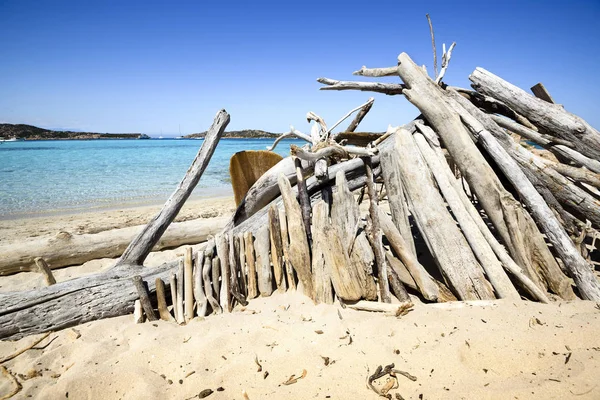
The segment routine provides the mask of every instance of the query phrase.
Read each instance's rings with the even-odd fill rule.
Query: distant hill
[[[19,138],[29,140],[54,140],[85,139],[139,139],[147,136],[139,133],[103,133],[85,132],[63,131],[55,131],[24,124],[0,124],[0,138],[8,139],[13,138]]]
[[[241,130],[239,131],[232,131],[224,132],[222,138],[275,138],[279,136],[279,134],[264,131],[260,130]],[[205,138],[207,131],[204,132],[191,134],[182,137],[186,138]]]

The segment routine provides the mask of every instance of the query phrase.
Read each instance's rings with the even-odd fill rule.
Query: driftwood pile
[[[553,101],[541,86],[536,86],[533,96],[479,67],[469,76],[474,90],[455,88],[442,83],[454,45],[444,54],[441,73],[433,79],[406,54],[399,55],[397,67],[361,69],[354,74],[367,77],[398,76],[403,83],[393,84],[319,79],[325,90],[358,90],[405,96],[422,114],[403,127],[390,127],[385,134],[368,137],[352,134],[373,103],[373,99],[353,110],[329,128],[322,118],[311,112],[306,116],[313,124],[310,135],[293,128],[281,137],[297,137],[309,142],[305,147],[291,146],[291,155],[267,171],[249,190],[224,230],[195,254],[188,250],[183,260],[151,269],[142,267],[145,258],[197,184],[230,118],[223,109],[217,116],[188,174],[157,216],[130,245],[112,270],[34,291],[0,296],[0,338],[14,338],[132,312],[137,299],[137,319],[143,307],[149,319],[156,318],[154,298],[161,318],[173,320],[166,305],[170,297],[176,321],[182,323],[194,317],[229,311],[238,303],[244,305],[250,299],[280,291],[299,289],[316,303],[339,303],[372,310],[400,312],[411,306],[410,293],[430,302],[503,298],[541,301],[584,299],[600,301],[600,288],[594,267],[596,229],[600,228],[600,132]],[[355,111],[360,111],[343,134],[335,134],[332,130]]]

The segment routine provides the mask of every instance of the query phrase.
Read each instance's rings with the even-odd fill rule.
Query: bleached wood
[[[323,252],[323,247],[329,238],[324,236],[325,226],[329,225],[329,215],[328,205],[322,199],[313,205],[312,216],[312,223],[314,238],[312,249],[312,270],[316,304],[324,303],[329,304],[333,304],[333,292],[331,280],[331,265],[325,262],[325,256]]]
[[[247,279],[248,283],[248,298],[252,299],[258,296],[257,278],[256,271],[254,244],[254,239],[251,231],[247,231],[243,233],[244,239],[246,255],[246,261],[248,265],[248,275]]]
[[[239,280],[240,284],[240,289],[243,295],[246,297],[248,296],[247,270],[248,270],[246,263],[246,255],[245,242],[243,233],[239,233],[237,236],[237,243],[239,243],[238,253],[239,253],[240,276]]]
[[[273,276],[271,268],[269,252],[270,247],[269,228],[266,224],[256,232],[256,239],[254,244],[256,255],[256,262],[258,289],[261,296],[266,297],[271,295],[273,291]]]
[[[284,204],[287,218],[287,224],[290,243],[289,250],[289,260],[303,285],[304,294],[314,300],[314,293],[310,263],[310,252],[305,228],[302,217],[302,212],[291,187],[289,180],[282,174],[280,174],[278,181]]]
[[[553,138],[548,135],[544,135],[534,131],[511,120],[500,116],[492,115],[491,117],[498,125],[522,136],[544,147],[561,158],[563,158],[585,167],[595,173],[600,174],[600,161],[592,159],[583,155],[575,150],[561,144],[554,144],[552,140]]]
[[[211,271],[214,265],[214,261],[218,262],[218,258],[213,258],[215,249],[214,239],[211,239],[207,244],[205,252],[204,266],[202,270],[204,289],[205,294],[213,313],[222,313],[222,309],[219,304],[217,299],[218,297],[218,292],[213,292],[214,288],[211,282]]]
[[[160,319],[166,321],[171,322],[175,320],[168,310],[166,299],[165,290],[165,285],[162,279],[156,277],[155,281],[157,304]]]
[[[456,178],[452,172],[444,154],[441,148],[435,132],[429,127],[418,123],[417,128],[428,140],[429,144],[435,152],[436,156],[440,163],[447,167],[442,169],[446,172],[448,179],[454,187],[461,201],[473,220],[477,225],[503,266],[523,287],[534,299],[547,304],[549,300],[545,292],[540,289],[514,261],[508,253],[505,247],[500,244],[487,225],[483,220],[481,215],[464,192],[461,180]]]
[[[281,140],[288,138],[296,138],[304,140],[310,143],[314,143],[311,137],[296,130],[295,130],[292,126],[290,131],[281,135],[275,140],[271,146],[267,146],[267,150],[272,151],[273,151]]]
[[[491,287],[484,277],[480,267],[466,240],[456,225],[454,220],[447,210],[443,199],[436,188],[427,166],[420,154],[411,133],[400,128],[388,140],[393,141],[399,155],[400,169],[400,177],[404,186],[409,206],[416,223],[441,271],[459,299],[485,299],[494,298]]]
[[[332,225],[336,227],[340,235],[346,253],[349,254],[350,264],[348,268],[357,270],[352,274],[357,276],[359,280],[359,285],[362,289],[362,298],[369,300],[377,300],[377,288],[373,276],[373,266],[375,259],[375,255],[364,230],[357,232],[357,226],[361,219],[359,207],[355,200],[354,196],[350,190],[345,175],[342,171],[338,171],[335,184],[336,190],[333,194],[333,198],[331,212]]]
[[[427,17],[429,27],[432,45],[433,57],[434,77],[438,77],[437,60],[437,50],[435,42],[435,37],[432,22],[430,17],[429,14],[426,14],[426,19]]]
[[[361,121],[371,108],[374,102],[374,98],[370,97],[367,102],[351,110],[346,114],[339,120],[328,130],[328,135],[342,122],[356,111],[360,110],[355,119],[351,123],[348,129],[345,130],[345,132],[353,132]]]
[[[241,267],[239,264],[239,252],[240,248],[237,235],[232,234],[228,235],[229,239],[229,254],[230,276],[230,293],[232,297],[231,300],[231,307],[233,308],[235,300],[244,307],[248,304],[245,295],[243,295],[240,289],[239,279],[238,275],[240,274]]]
[[[193,319],[194,315],[194,301],[193,282],[194,284],[193,275],[193,253],[191,247],[187,247],[185,250],[184,263],[184,290],[185,312],[184,317],[186,323]]]
[[[230,273],[231,275],[229,260],[229,249],[228,234],[220,234],[215,237],[215,241],[218,259],[219,259],[221,274],[221,285],[219,294],[220,304],[224,311],[231,312],[232,310],[231,292]]]
[[[181,325],[185,323],[184,299],[185,277],[185,272],[184,260],[180,258],[177,273],[177,285],[176,289],[177,293],[177,301],[175,305],[177,309],[177,315],[176,319],[177,323]]]
[[[170,288],[172,304],[172,308],[175,322],[179,320],[177,305],[177,277],[175,272],[170,273]]]
[[[578,152],[594,160],[600,160],[600,132],[594,128],[581,118],[567,111],[559,105],[550,103],[537,98],[486,70],[482,68],[477,68],[469,77],[475,90],[500,100],[518,112],[522,114],[548,134],[572,142]]]
[[[360,311],[381,312],[388,314],[396,315],[407,309],[411,309],[413,305],[412,302],[394,303],[395,304],[387,303],[382,303],[370,301],[358,301],[354,303],[343,302],[348,308]]]
[[[406,267],[403,262],[394,256],[390,251],[386,251],[386,259],[390,268],[394,270],[403,284],[408,288],[420,292],[419,288]]]
[[[38,271],[34,258],[40,256],[48,263],[51,270],[72,265],[79,265],[94,259],[119,257],[132,239],[143,229],[142,225],[90,234],[59,234],[54,237],[28,240],[0,245],[0,276],[8,275],[25,271]],[[194,244],[206,241],[209,236],[218,233],[225,225],[230,217],[221,216],[213,218],[192,220],[172,224],[151,251],[177,247],[187,244]]]
[[[305,175],[301,165],[300,158],[294,157],[295,161],[297,184],[296,184],[298,195],[297,197],[299,202],[306,235],[309,245],[312,241],[312,237],[310,223],[311,203],[308,192],[304,175]],[[290,149],[293,154],[294,148],[293,144]],[[316,179],[322,179],[321,177]],[[318,159],[313,160],[317,161]]]
[[[140,299],[134,301],[134,310],[133,315],[134,319],[134,323],[138,324],[144,322],[144,318],[143,309]]]
[[[373,156],[377,150],[368,149],[354,146],[343,146],[333,143],[331,143],[326,147],[319,150],[310,152],[295,145],[290,145],[290,153],[297,157],[310,162],[315,162],[321,159],[329,157],[349,158],[350,155],[369,156]]]
[[[149,297],[148,291],[145,286],[141,276],[137,275],[132,278],[132,280],[139,297],[139,300],[141,304],[147,319],[150,321],[155,321],[158,319],[155,314]]]
[[[405,86],[400,84],[388,84],[367,82],[347,81],[342,81],[325,78],[320,78],[316,81],[327,86],[319,87],[320,90],[352,90],[367,91],[387,94],[390,95],[399,95],[403,93]]]
[[[284,272],[283,261],[283,244],[281,234],[281,227],[278,208],[273,204],[269,209],[269,226],[270,240],[271,262],[273,266],[273,276],[275,284],[278,290],[282,292],[286,291],[287,286]]]
[[[404,82],[412,88],[405,91],[406,98],[419,109],[440,137],[453,160],[479,201],[515,261],[526,271],[528,275],[539,287],[543,286],[537,271],[547,264],[556,264],[535,223],[522,207],[504,187],[471,138],[470,134],[463,125],[458,114],[446,102],[443,90],[424,74],[407,54],[403,53],[398,56],[400,77]]]
[[[436,282],[427,271],[419,262],[415,254],[410,248],[391,219],[383,210],[379,209],[379,218],[382,230],[394,251],[410,274],[416,285],[417,289],[421,292],[425,299],[432,301],[448,301]]]
[[[287,281],[287,285],[289,289],[296,290],[296,280],[295,280],[293,267],[289,261],[289,238],[287,224],[287,219],[285,211],[285,208],[281,207],[283,208],[279,208],[279,217],[281,232],[282,243],[282,247],[284,258],[284,262]]]
[[[478,114],[476,109],[471,108],[469,103],[465,103],[466,111],[475,114],[478,118],[463,116],[466,124],[474,131],[479,132],[479,139],[486,150],[494,159],[499,167],[511,182],[531,212],[536,221],[541,227],[558,255],[563,261],[565,266],[569,271],[583,298],[596,301],[600,300],[600,284],[594,274],[592,266],[585,261],[552,212],[542,197],[536,190],[515,161],[480,121],[484,121],[491,128],[496,130],[497,125],[483,114]],[[560,274],[560,269],[545,270],[552,278]],[[456,95],[451,93],[458,102],[462,101]],[[498,128],[498,134],[506,134]],[[567,292],[567,287],[563,292]]]
[[[210,160],[223,133],[230,120],[230,116],[225,110],[221,110],[217,114],[213,123],[207,132],[199,151],[185,176],[177,188],[169,198],[159,213],[154,217],[137,237],[132,241],[118,261],[116,265],[142,265],[144,260],[183,206],[186,201],[199,181]]]
[[[364,65],[360,70],[354,71],[353,74],[354,75],[369,77],[381,77],[394,76],[398,76],[397,66],[392,67],[374,68],[368,68]]]
[[[193,289],[194,297],[196,304],[196,312],[198,317],[202,317],[206,316],[208,305],[208,301],[205,292],[203,279],[204,255],[204,251],[198,251],[195,258],[194,262],[193,281]]]
[[[440,73],[436,78],[435,81],[436,84],[440,84],[440,83],[444,77],[447,71],[449,63],[451,58],[452,52],[457,42],[453,42],[449,48],[448,51],[443,53],[442,62]]]
[[[553,104],[555,103],[553,99],[550,94],[542,83],[540,82],[530,88],[533,93],[536,97]]]
[[[37,266],[39,271],[44,277],[44,280],[47,287],[56,283],[56,281],[54,277],[50,268],[46,262],[42,257],[37,257],[33,260]]]
[[[470,215],[461,201],[458,194],[448,178],[447,174],[444,170],[445,166],[439,162],[436,155],[427,142],[424,136],[419,133],[415,133],[413,137],[422,155],[433,175],[441,192],[449,206],[471,248],[485,272],[495,291],[498,298],[506,298],[514,300],[520,300],[520,297],[489,244]]]

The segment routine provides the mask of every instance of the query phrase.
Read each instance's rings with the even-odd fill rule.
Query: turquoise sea
[[[160,203],[164,202],[180,182],[197,153],[204,140],[168,139],[146,140],[88,140],[5,142],[0,144],[0,219],[7,219],[44,214],[75,212],[89,209]],[[232,190],[229,181],[229,159],[234,153],[244,150],[263,150],[272,143],[273,139],[221,139],[208,167],[194,191],[193,197],[214,197],[231,194]],[[275,151],[284,156],[289,155],[289,146],[293,143],[300,144],[295,140],[283,140]]]

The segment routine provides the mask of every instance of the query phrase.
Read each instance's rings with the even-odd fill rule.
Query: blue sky
[[[178,135],[206,130],[219,108],[225,108],[232,116],[229,130],[251,128],[283,133],[291,124],[303,131],[310,131],[304,115],[312,110],[331,124],[348,111],[367,100],[371,93],[319,91],[318,76],[352,81],[352,72],[362,66],[379,67],[395,65],[398,54],[403,51],[432,72],[432,54],[426,14],[430,12],[440,53],[442,43],[458,42],[445,81],[452,85],[467,87],[469,75],[478,65],[525,89],[540,81],[544,83],[556,101],[600,128],[598,67],[600,60],[600,1],[504,1],[413,2],[395,1],[329,3],[324,1],[271,2],[63,1],[0,0],[0,121],[49,127],[104,132],[141,132],[151,134]],[[388,124],[399,125],[407,122],[419,113],[401,96],[372,95],[377,99],[361,130],[384,131]]]

